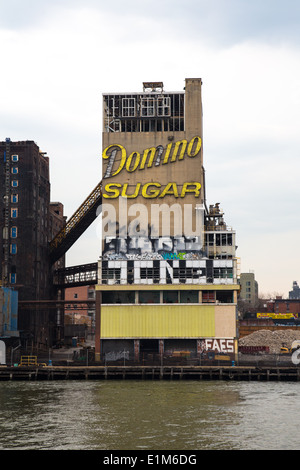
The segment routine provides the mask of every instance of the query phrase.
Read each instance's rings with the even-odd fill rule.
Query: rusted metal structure
[[[102,201],[102,187],[100,182],[94,189],[61,229],[50,243],[50,261],[52,264],[65,254],[97,217],[99,213]]]
[[[98,276],[98,263],[93,263],[89,264],[82,265],[67,267],[53,271],[53,285],[57,288],[65,289],[69,287],[84,286],[90,285],[97,284]]]
[[[45,308],[50,309],[57,309],[64,308],[67,304],[69,309],[84,310],[95,306],[95,300],[80,300],[52,300],[22,301],[19,302],[19,306],[20,310],[33,309],[41,309]]]

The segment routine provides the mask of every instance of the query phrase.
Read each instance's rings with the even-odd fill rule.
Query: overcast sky
[[[242,272],[254,271],[261,294],[277,293],[287,296],[294,280],[300,281],[299,149],[300,145],[300,0],[153,0],[149,1],[119,0],[0,0],[0,120],[1,140],[34,140],[50,158],[51,180],[51,200],[64,202],[66,216],[70,217],[101,179],[102,92],[142,92],[142,81],[163,81],[165,91],[183,91],[185,78],[201,77],[203,81],[204,140],[204,164],[206,172],[207,205],[220,202],[227,224],[235,229]],[[67,265],[98,261],[100,248],[96,221],[67,254]]]

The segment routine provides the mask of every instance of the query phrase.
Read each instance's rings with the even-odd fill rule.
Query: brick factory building
[[[186,78],[184,92],[165,92],[162,82],[144,82],[142,92],[103,93],[103,135],[102,225],[103,229],[101,254],[98,266],[98,284],[96,288],[96,359],[117,358],[126,352],[127,357],[138,359],[163,355],[172,356],[183,354],[196,358],[204,351],[234,355],[237,350],[237,334],[236,327],[238,283],[235,231],[226,225],[219,203],[207,206],[205,194],[205,174],[203,162],[202,103],[202,80]]]
[[[3,286],[17,290],[19,301],[27,301],[48,300],[53,298],[51,271],[51,266],[49,262],[49,241],[65,222],[62,203],[50,203],[49,158],[39,148],[35,141],[24,141],[12,142],[9,138],[0,143],[0,227],[0,243],[1,247],[0,258],[1,282]],[[56,310],[29,308],[18,312],[18,328],[20,335],[27,347],[31,345],[42,347],[47,347],[55,343],[61,325],[57,325]],[[57,265],[63,267],[65,258],[58,260]]]

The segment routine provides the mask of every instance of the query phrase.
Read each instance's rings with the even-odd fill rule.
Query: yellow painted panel
[[[197,305],[189,306],[177,304],[175,305],[159,305],[107,305],[101,307],[101,338],[188,338],[211,337],[215,336],[215,306]]]

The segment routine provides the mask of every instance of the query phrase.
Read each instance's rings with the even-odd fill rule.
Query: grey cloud
[[[257,39],[266,42],[290,41],[298,43],[300,38],[299,28],[300,10],[300,0],[287,0],[283,2],[276,0],[166,0],[157,1],[117,0],[110,2],[100,0],[29,0],[25,2],[21,0],[0,0],[0,27],[11,29],[18,29],[31,28],[46,20],[51,16],[59,15],[59,8],[65,8],[74,9],[82,7],[95,9],[117,19],[124,18],[124,28],[134,28],[134,23],[141,17],[151,19],[159,24],[174,36],[191,39],[198,38],[210,43],[227,46],[243,41]]]

